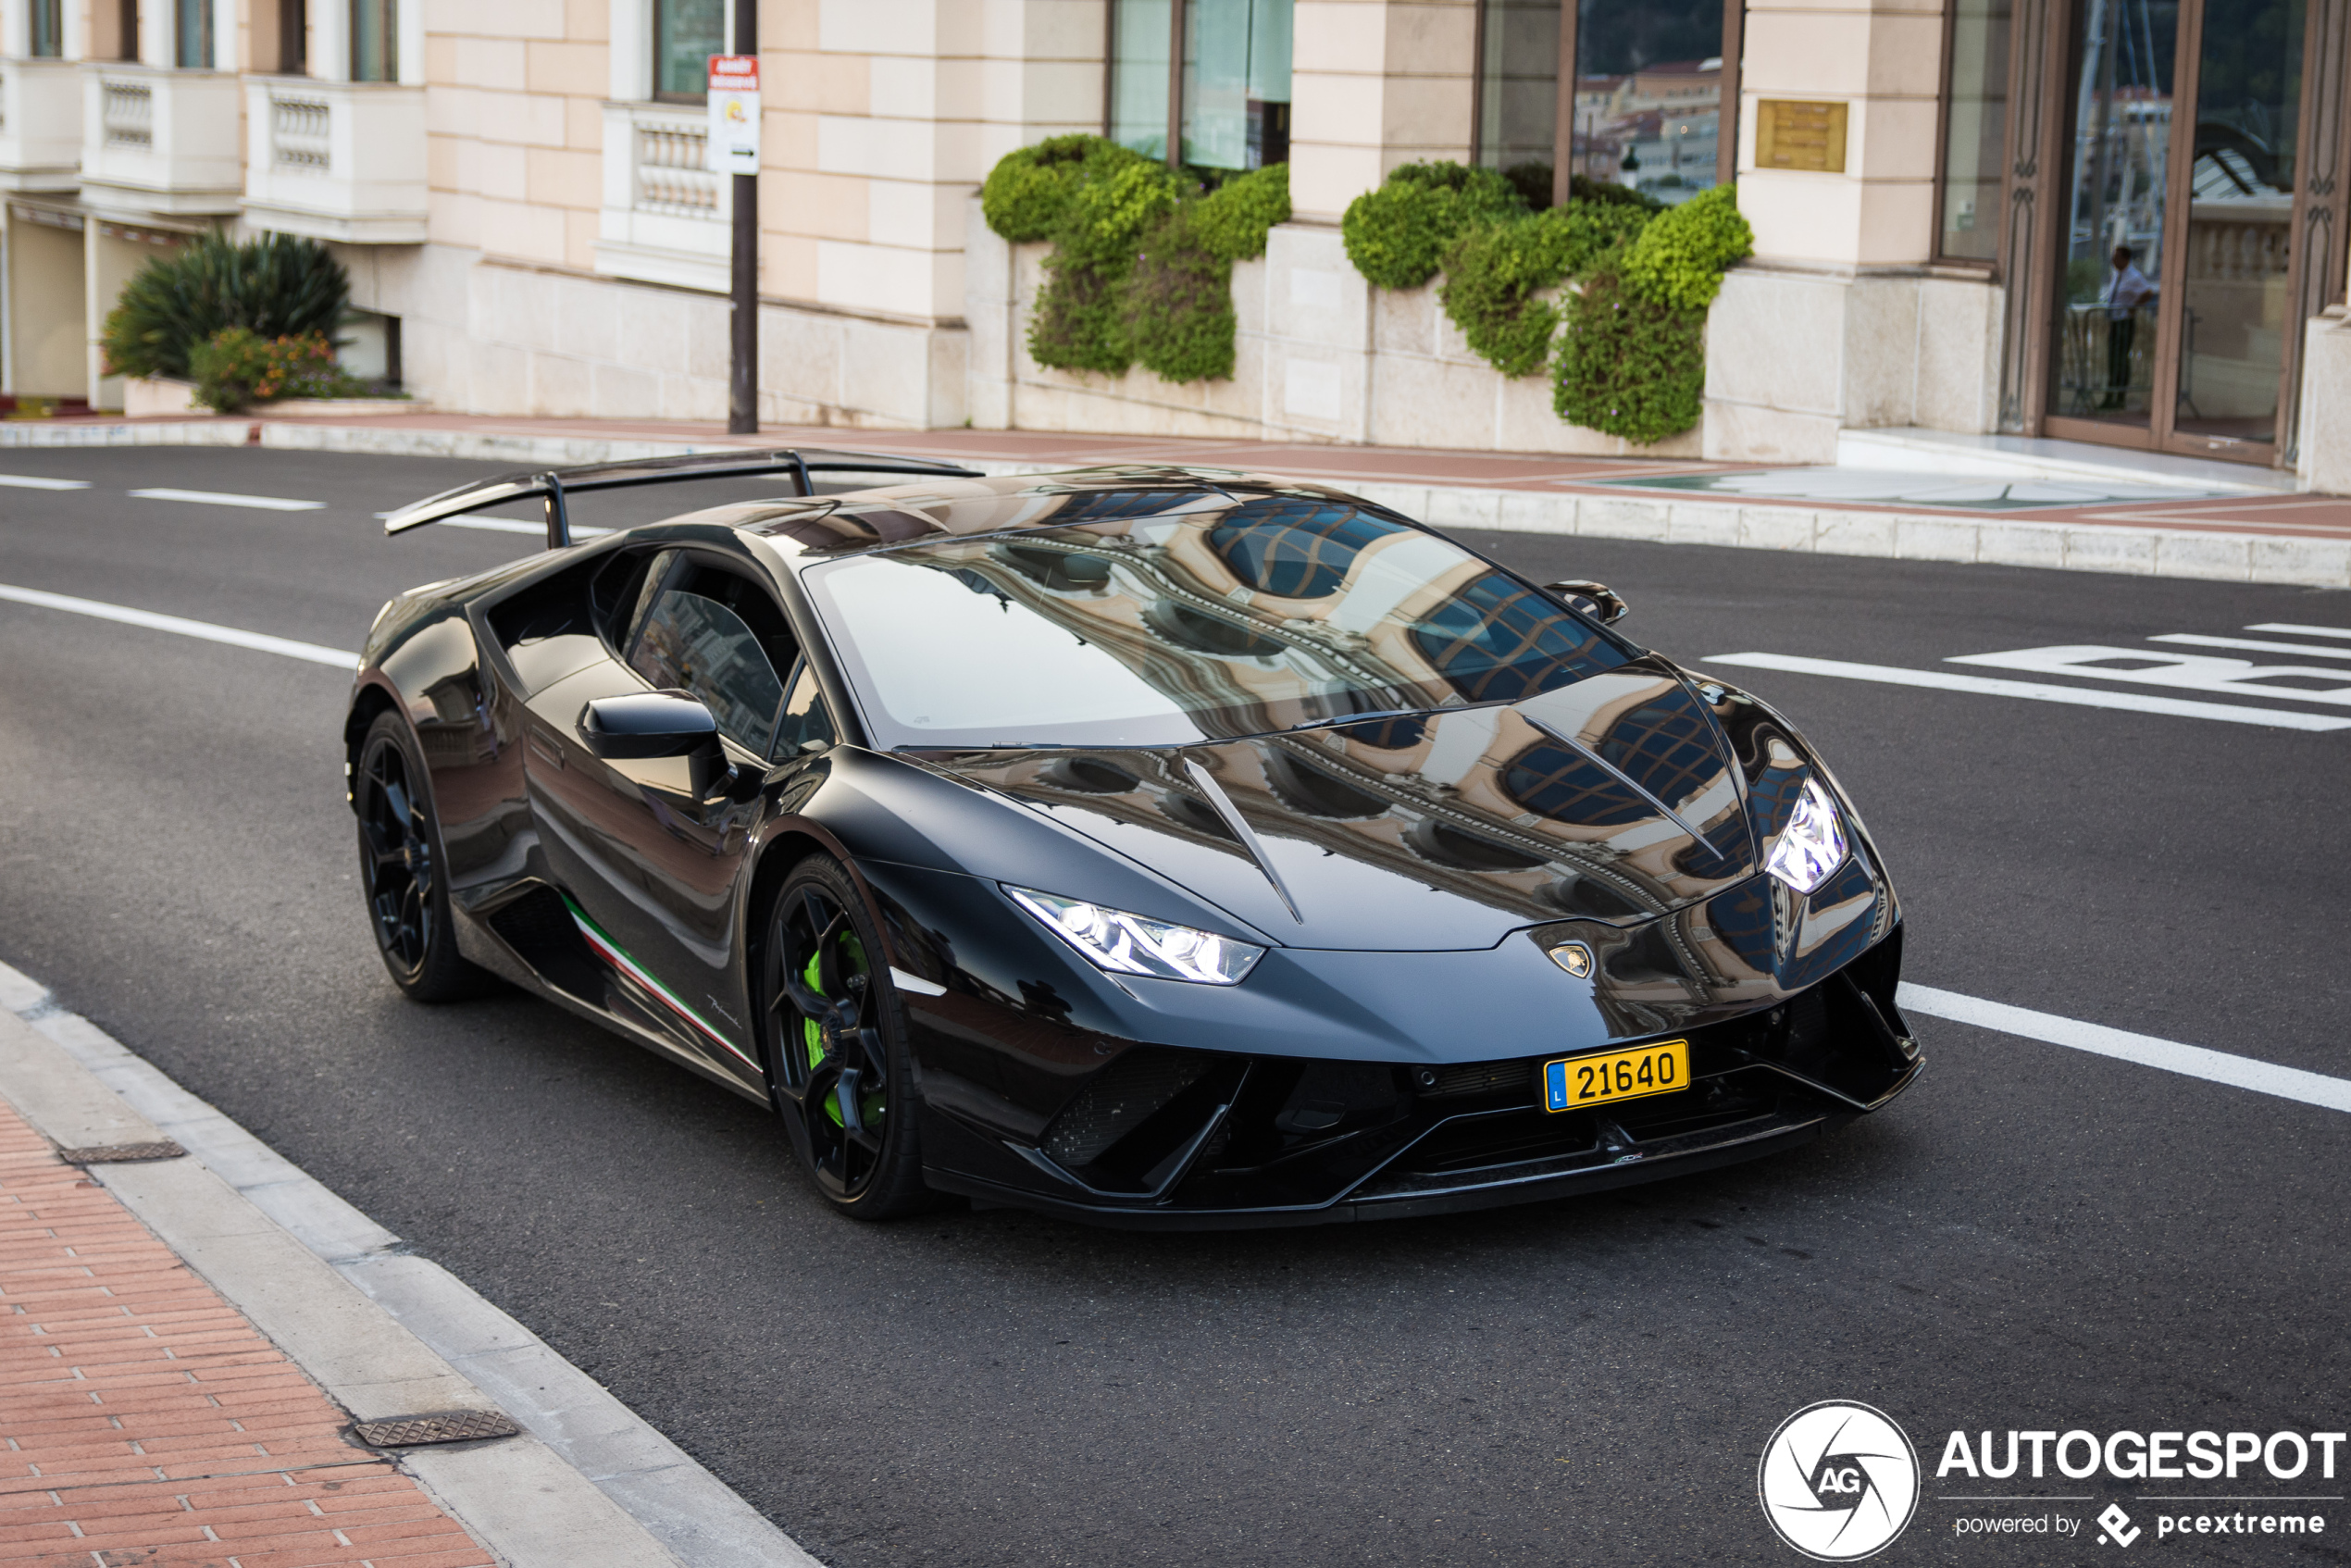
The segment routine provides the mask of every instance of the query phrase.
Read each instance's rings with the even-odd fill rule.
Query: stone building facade
[[[2320,487],[2351,490],[2351,327],[2344,323],[2351,0],[757,0],[765,98],[761,217],[761,416],[775,422],[901,427],[1007,425],[1558,451],[1625,450],[1555,418],[1542,380],[1506,380],[1468,353],[1429,293],[1372,291],[1346,262],[1337,223],[1349,203],[1402,162],[1442,157],[1617,180],[1672,201],[1731,178],[1758,240],[1710,317],[1706,417],[1665,454],[1820,463],[1871,429],[2040,435],[2289,467]],[[0,391],[118,406],[93,338],[115,292],[143,259],[209,226],[307,233],[334,244],[355,277],[354,355],[444,409],[704,420],[725,413],[728,181],[708,170],[696,61],[731,37],[726,0],[0,0]],[[1208,168],[1289,162],[1295,216],[1236,277],[1242,354],[1233,380],[1192,386],[1040,370],[1021,346],[1039,255],[987,233],[972,193],[1004,151],[1064,131],[1098,131]]]

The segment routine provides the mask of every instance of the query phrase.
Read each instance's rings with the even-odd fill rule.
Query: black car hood
[[[1749,768],[1739,766],[1732,741],[1743,720],[1735,696],[1710,706],[1668,662],[1651,655],[1521,702],[1190,747],[1125,750],[1011,750],[925,756],[927,765],[1011,797],[1169,879],[1287,947],[1379,951],[1488,949],[1515,928],[1572,916],[1629,926],[1704,899],[1753,875],[1774,822],[1750,827],[1752,788],[1776,763],[1802,769],[1797,751],[1748,740]],[[1228,827],[1224,802],[1244,819],[1246,835]],[[1075,887],[1045,890],[1098,897]],[[1789,791],[1764,789],[1766,803]]]

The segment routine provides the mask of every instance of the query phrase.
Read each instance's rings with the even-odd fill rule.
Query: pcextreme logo
[[[1808,1406],[1784,1421],[1765,1446],[1759,1468],[1759,1495],[1766,1517],[1781,1538],[1804,1556],[1824,1562],[1850,1562],[1869,1557],[1891,1544],[1909,1523],[1919,1500],[1921,1466],[1914,1448],[1897,1425],[1872,1406],[1832,1400]]]

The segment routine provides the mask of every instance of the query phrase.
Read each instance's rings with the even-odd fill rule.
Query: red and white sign
[[[709,168],[714,172],[755,175],[760,169],[760,105],[759,68],[757,56],[715,55],[708,58]]]

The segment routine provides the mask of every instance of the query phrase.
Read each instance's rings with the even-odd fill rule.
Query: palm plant
[[[110,374],[188,379],[191,351],[228,328],[244,328],[266,339],[332,334],[347,310],[349,275],[322,244],[313,240],[272,233],[240,243],[215,230],[151,261],[130,281],[104,322],[101,339]]]

